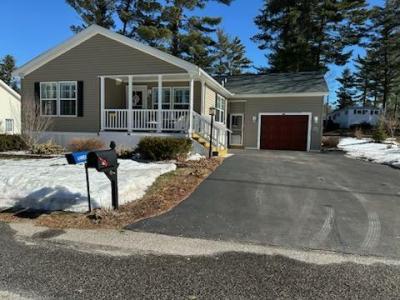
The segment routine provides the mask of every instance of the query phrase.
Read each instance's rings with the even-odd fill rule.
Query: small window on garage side
[[[5,132],[8,133],[13,133],[14,131],[14,120],[12,119],[5,119]]]

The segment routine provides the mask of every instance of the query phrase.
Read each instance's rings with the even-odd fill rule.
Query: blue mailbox
[[[86,151],[81,151],[79,152],[74,152],[66,154],[65,156],[67,160],[68,164],[79,164],[86,163],[87,159],[88,152]]]

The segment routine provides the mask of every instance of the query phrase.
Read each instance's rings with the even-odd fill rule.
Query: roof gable
[[[160,59],[185,70],[189,73],[198,74],[199,68],[193,64],[154,48],[104,28],[97,25],[91,25],[91,26],[82,31],[61,44],[49,50],[33,59],[14,71],[13,75],[23,77],[34,71],[49,62],[98,34],[102,35],[116,41]]]
[[[0,80],[0,88],[4,90],[10,94],[11,95],[18,100],[20,100],[21,96],[15,91],[4,82],[5,81]]]

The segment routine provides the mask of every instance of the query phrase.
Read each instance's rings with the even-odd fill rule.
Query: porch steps
[[[208,150],[210,146],[209,141],[198,133],[193,133],[192,136],[192,138],[200,144],[206,149]],[[226,148],[222,147],[220,147],[212,146],[212,152],[218,155],[215,156],[224,157],[228,154],[228,150]]]

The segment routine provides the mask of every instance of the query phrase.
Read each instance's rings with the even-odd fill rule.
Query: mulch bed
[[[206,177],[207,177],[221,164],[223,159],[219,158],[203,159],[197,161],[192,161],[178,162],[176,170],[160,176],[141,199],[123,205],[116,211],[105,209],[97,209],[88,214],[61,212],[45,213],[36,218],[29,221],[35,225],[61,229],[66,228],[92,229],[107,228],[121,229],[127,225],[148,218],[162,214],[170,210],[186,199]],[[0,213],[0,220],[8,222],[28,220],[26,218],[22,219],[10,213]]]

